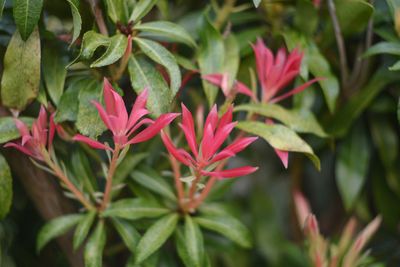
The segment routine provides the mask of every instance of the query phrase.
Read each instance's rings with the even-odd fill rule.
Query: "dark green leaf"
[[[400,61],[397,61],[396,63],[389,67],[389,70],[393,71],[397,71],[400,70]]]
[[[128,69],[132,86],[134,88],[135,92],[139,94],[146,86],[149,90],[149,95],[147,103],[148,108],[155,116],[159,116],[160,114],[168,112],[169,110],[172,99],[172,94],[167,84],[164,79],[158,71],[158,70],[142,57],[135,57],[132,55],[129,60]]]
[[[365,129],[359,125],[356,125],[351,132],[345,139],[339,150],[336,162],[336,179],[342,199],[347,210],[351,209],[354,205],[360,193],[366,179],[369,163],[370,151]]]
[[[57,109],[55,117],[55,122],[58,123],[66,121],[76,121],[78,112],[79,101],[78,101],[80,89],[83,87],[87,86],[87,81],[84,79],[76,81],[71,83],[61,97]]]
[[[366,86],[362,88],[359,93],[350,98],[344,106],[337,112],[332,120],[324,127],[327,131],[329,133],[336,136],[344,136],[354,120],[368,107],[371,102],[378,94],[382,90],[390,83],[398,79],[398,75],[382,69],[379,69],[371,78]]]
[[[102,256],[104,248],[106,241],[106,234],[105,230],[104,223],[105,222],[101,221],[97,224],[96,228],[88,240],[84,251],[84,255],[85,267],[101,267],[102,265]]]
[[[96,216],[96,211],[90,211],[83,217],[81,219],[79,223],[76,228],[73,239],[73,247],[76,251],[79,247],[83,242],[86,238],[93,223]]]
[[[158,217],[165,214],[169,212],[169,210],[161,206],[156,203],[152,202],[142,199],[137,198],[135,199],[125,199],[112,203],[112,205],[104,211],[102,215],[105,217],[116,217],[133,220],[144,218],[151,218]]]
[[[70,66],[79,60],[89,60],[93,55],[97,48],[101,46],[108,46],[109,44],[109,38],[101,34],[97,33],[94,31],[87,31],[83,36],[80,52],[78,56],[68,65],[68,67]]]
[[[75,175],[76,178],[77,176],[79,183],[83,186],[80,186],[86,190],[83,191],[93,194],[97,191],[97,183],[96,178],[91,169],[91,166],[89,161],[85,154],[80,150],[78,150],[72,154],[71,164]]]
[[[117,231],[125,244],[129,249],[132,253],[134,253],[137,245],[141,237],[137,230],[134,227],[130,222],[121,219],[113,218],[112,221],[114,227]]]
[[[185,241],[185,245],[190,256],[188,260],[191,262],[190,266],[197,267],[202,267],[204,260],[204,249],[203,236],[201,232],[200,228],[197,224],[188,214],[185,218],[185,225],[184,229]]]
[[[157,172],[152,169],[148,168],[147,169],[135,171],[131,174],[131,178],[138,183],[143,186],[150,190],[159,194],[173,201],[177,200],[176,199],[175,195],[172,189],[169,184],[165,179],[165,178],[159,176]]]
[[[273,124],[269,124],[258,122],[245,121],[243,122],[239,122],[237,126],[240,129],[246,132],[257,135],[261,137],[267,141],[271,146],[275,148],[283,151],[294,152],[298,152],[306,154],[311,160],[314,164],[317,169],[320,170],[320,162],[318,158],[314,153],[311,147],[303,140],[292,130],[282,125]]]
[[[248,229],[241,222],[235,218],[225,215],[223,216],[200,216],[193,219],[202,227],[214,231],[226,237],[234,242],[240,246],[244,248],[251,248],[252,244],[250,233]]]
[[[66,1],[70,4],[73,21],[73,33],[72,37],[71,44],[73,44],[79,36],[81,30],[82,20],[79,11],[79,1],[77,0],[68,0]]]
[[[119,59],[122,57],[126,50],[128,44],[128,40],[126,36],[121,34],[117,34],[109,39],[109,42],[108,47],[105,53],[99,58],[90,65],[90,67],[94,68],[95,67],[101,67],[113,64],[114,63]]]
[[[137,22],[144,16],[148,13],[157,2],[159,0],[139,0],[136,4],[132,12],[129,20],[134,22],[136,23]]]
[[[196,48],[196,44],[192,38],[187,32],[184,28],[177,24],[167,21],[151,21],[153,22],[148,22],[136,25],[134,29],[148,33],[155,34],[158,36],[164,37],[169,40],[183,43]]]
[[[163,217],[153,224],[146,232],[140,241],[136,249],[136,253],[135,262],[136,264],[140,264],[160,248],[174,231],[178,221],[179,217],[177,214],[170,214]]]
[[[29,37],[35,28],[39,20],[43,4],[43,0],[13,0],[13,14],[18,30],[20,33],[23,40],[26,41]]]
[[[399,98],[397,108],[397,117],[399,124],[400,122],[400,96]]]
[[[67,58],[63,55],[61,50],[54,46],[46,45],[43,49],[43,57],[42,64],[44,80],[49,96],[56,106],[58,106],[61,97],[63,93],[65,80],[67,72],[66,70],[67,62]]]
[[[114,23],[121,22],[125,21],[124,20],[124,5],[123,0],[105,0],[106,5],[107,7],[107,11],[108,15]]]
[[[270,118],[276,119],[280,121],[286,125],[293,130],[300,133],[312,133],[318,136],[322,137],[326,137],[327,135],[322,128],[318,122],[313,114],[309,111],[292,110],[288,110],[278,105],[274,104],[246,104],[235,107],[235,111],[247,111],[256,113],[264,116]]]
[[[148,153],[144,152],[142,153],[128,154],[122,161],[118,166],[114,175],[114,180],[115,184],[118,184],[123,182],[137,165],[144,159],[148,156]]]
[[[0,220],[1,220],[6,216],[10,209],[12,202],[13,191],[12,190],[12,178],[10,169],[7,162],[4,157],[0,154],[0,193],[1,191],[0,198]]]
[[[225,55],[223,39],[221,35],[218,31],[212,24],[206,16],[204,16],[202,28],[200,34],[200,39],[201,41],[199,49],[198,60],[199,65],[201,74],[211,74],[220,72],[224,62],[224,53]],[[210,107],[214,104],[218,91],[216,86],[212,85],[204,80],[202,80],[203,87],[207,98],[208,103]]]
[[[72,215],[67,215],[63,216],[53,219],[44,225],[41,229],[38,235],[37,240],[37,250],[39,251],[51,240],[65,233],[75,225],[82,219],[82,215],[78,214],[70,214]]]
[[[381,54],[385,54],[400,55],[400,43],[390,42],[380,42],[370,47],[363,55],[363,57],[369,57],[375,55]]]
[[[39,89],[40,79],[40,62],[41,56],[39,31],[36,29],[25,42],[21,38],[17,30],[13,36],[7,48],[4,58],[4,69],[1,82],[1,94],[2,104],[7,107],[19,110],[23,110],[27,105],[37,97]]]
[[[91,102],[93,100],[100,101],[102,94],[102,90],[101,86],[97,81],[88,79],[87,78],[85,86],[80,88],[79,97],[78,95],[79,102],[77,119],[76,124],[77,129],[84,135],[92,137],[96,137],[102,133],[103,133],[106,128],[98,113],[97,109],[93,105]]]
[[[2,17],[4,8],[6,0],[0,0],[0,20]]]
[[[181,83],[181,74],[179,68],[175,59],[173,55],[165,48],[156,42],[149,40],[138,38],[134,38],[134,40],[139,46],[143,52],[145,54],[157,63],[164,66],[168,72],[171,81],[170,86],[172,92],[171,97],[173,98],[178,91],[180,87]]]
[[[17,138],[21,136],[20,135],[19,131],[16,127],[15,124],[15,120],[11,117],[1,117],[0,120],[0,144],[5,143],[12,140]],[[19,117],[20,121],[21,120],[28,125],[31,125],[34,119],[33,118],[23,117]]]

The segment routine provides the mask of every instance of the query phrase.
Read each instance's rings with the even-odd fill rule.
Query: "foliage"
[[[43,0],[2,0],[0,4],[0,28],[1,66],[0,143],[4,144],[0,160],[0,266],[76,266],[98,267],[103,266],[184,266],[197,267],[220,266],[312,266],[316,267],[397,266],[400,261],[398,250],[400,210],[396,204],[400,200],[399,138],[400,106],[399,79],[396,72],[400,70],[400,1],[334,0],[295,0],[291,1],[243,0],[184,1],[176,0]],[[42,205],[36,200],[55,193],[54,201]],[[56,253],[49,253],[53,238],[62,250]],[[33,193],[50,184],[54,192]],[[356,235],[356,221],[366,226]],[[33,185],[21,172],[36,178]],[[47,216],[48,210],[56,211],[57,217]]]

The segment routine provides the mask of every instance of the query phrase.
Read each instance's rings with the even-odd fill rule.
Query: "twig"
[[[182,182],[180,178],[181,178],[181,175],[178,161],[172,156],[170,154],[169,158],[173,171],[174,174],[175,184],[177,192],[179,205],[183,212],[184,210],[185,212],[183,203],[184,197],[184,190]]]
[[[104,197],[100,207],[100,210],[104,210],[107,206],[110,201],[113,181],[113,177],[117,166],[119,155],[120,150],[121,148],[119,144],[116,144],[115,147],[108,171],[106,179],[106,186],[104,194]]]
[[[337,46],[338,48],[340,61],[341,79],[342,86],[346,87],[345,86],[348,80],[348,65],[347,61],[346,50],[342,33],[339,22],[337,17],[335,5],[333,0],[328,0],[328,7],[334,29]]]
[[[225,0],[225,2],[221,9],[217,12],[217,16],[215,21],[214,24],[217,29],[220,29],[226,21],[228,18],[231,12],[233,11],[236,0]]]
[[[87,0],[87,1],[91,7],[92,12],[95,18],[95,20],[100,32],[101,33],[106,36],[108,36],[108,32],[104,19],[102,12],[102,11],[99,6],[98,0]]]

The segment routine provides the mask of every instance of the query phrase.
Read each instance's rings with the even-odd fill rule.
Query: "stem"
[[[131,55],[132,51],[132,39],[131,35],[129,35],[128,40],[128,45],[124,54],[120,62],[119,66],[114,69],[112,69],[112,79],[113,81],[117,81],[120,79],[124,72],[128,64],[130,55]]]
[[[348,68],[346,52],[344,41],[342,33],[339,22],[337,17],[335,5],[333,0],[328,0],[328,7],[334,29],[336,41],[338,48],[340,61],[341,77],[342,86],[346,86],[345,85],[348,79]]]
[[[70,192],[74,194],[76,197],[82,204],[87,210],[92,210],[96,208],[91,204],[77,187],[70,181],[66,175],[57,164],[55,164],[50,158],[47,162],[48,166],[52,169],[57,177],[66,185]]]
[[[87,1],[91,7],[95,20],[101,34],[108,36],[108,32],[103,16],[102,11],[99,6],[98,4],[98,0],[87,0]]]
[[[189,199],[191,203],[194,199],[194,196],[196,192],[197,186],[201,178],[201,175],[199,169],[197,169],[193,172],[195,173],[195,178],[192,184],[191,185],[189,192]]]
[[[116,144],[115,147],[108,171],[106,180],[106,186],[104,194],[104,197],[100,207],[100,210],[104,210],[107,206],[110,201],[111,197],[112,186],[113,182],[113,178],[117,165],[119,154],[121,148],[119,144]]]
[[[217,29],[220,29],[226,21],[228,18],[231,12],[233,11],[236,0],[225,0],[225,2],[222,8],[218,11],[216,19],[214,24]]]
[[[176,159],[172,156],[170,154],[169,158],[173,171],[175,180],[175,184],[177,192],[178,197],[179,207],[183,210],[184,210],[183,205],[184,194],[184,190],[182,182],[180,179],[181,175],[180,171],[179,164]]]
[[[210,192],[217,179],[216,177],[211,177],[207,182],[205,187],[202,191],[199,197],[189,205],[189,209],[195,209],[202,204]]]

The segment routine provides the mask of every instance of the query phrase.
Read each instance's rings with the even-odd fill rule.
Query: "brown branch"
[[[108,36],[108,32],[104,19],[101,8],[99,6],[99,1],[97,0],[87,0],[91,8],[92,13],[95,19],[97,25],[101,34]]]

